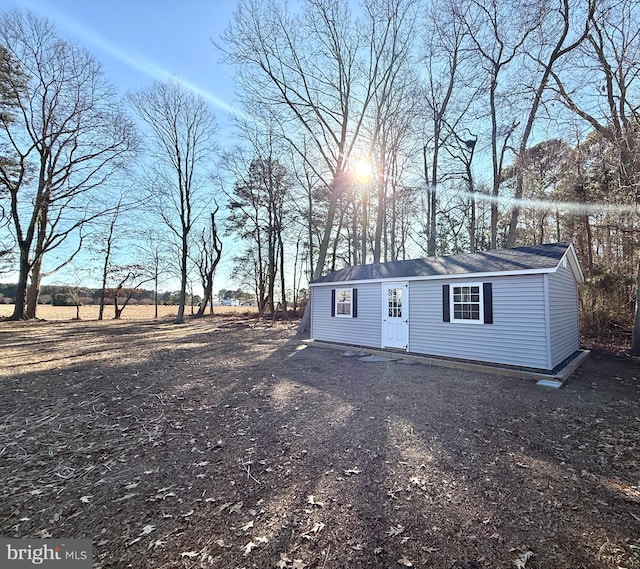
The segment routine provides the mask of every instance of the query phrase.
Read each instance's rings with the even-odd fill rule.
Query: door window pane
[[[388,316],[391,318],[402,318],[402,288],[397,288],[393,289],[388,289]]]

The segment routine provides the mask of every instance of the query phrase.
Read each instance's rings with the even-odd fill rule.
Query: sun
[[[356,179],[362,182],[368,181],[372,176],[372,167],[371,163],[369,159],[360,159],[353,164],[352,170],[354,175]]]

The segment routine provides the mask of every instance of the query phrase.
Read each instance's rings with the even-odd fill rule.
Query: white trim
[[[334,290],[336,291],[335,295],[334,316],[337,318],[353,318],[353,287],[341,287]],[[349,306],[350,309],[349,314],[338,314],[338,296],[340,291],[349,291],[350,295]],[[344,303],[346,304],[346,300]]]
[[[553,273],[557,272],[558,266],[553,268],[537,269],[530,269],[519,271],[508,271],[494,272],[472,273],[419,276],[399,277],[402,281],[406,282],[430,280],[472,279],[479,278],[487,279],[504,276],[531,275],[535,275]],[[310,283],[310,287],[330,286],[332,287],[341,286],[345,289],[345,284],[353,285],[379,283],[390,283],[399,281],[398,277],[392,278],[381,278],[326,282]]]
[[[545,338],[547,362],[547,369],[552,369],[552,354],[551,341],[550,318],[550,307],[549,284],[549,280],[548,275],[545,275],[543,279],[544,308],[545,330]]]
[[[395,280],[381,283],[381,299],[382,303],[381,322],[381,348],[390,347],[396,347],[394,348],[409,350],[409,340],[410,336],[409,329],[409,307],[410,303],[409,292],[409,286],[407,281],[398,281]],[[406,332],[407,340],[405,345],[401,346],[387,346],[385,343],[385,316],[388,310],[388,295],[385,297],[385,288],[388,292],[389,288],[402,288],[403,290],[402,306],[403,322],[406,326]]]
[[[468,283],[463,282],[452,284],[449,288],[449,311],[450,309],[449,317],[451,323],[472,324],[476,325],[479,324],[484,324],[484,299],[483,282]],[[478,287],[479,291],[479,319],[459,319],[455,318],[454,301],[454,287]]]
[[[580,266],[575,249],[571,242],[563,258],[568,256],[570,251],[571,253],[569,260],[568,258],[570,267],[573,273],[574,277],[578,284],[584,283],[584,275]]]

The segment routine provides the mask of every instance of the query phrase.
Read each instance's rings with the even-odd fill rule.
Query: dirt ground
[[[0,484],[0,534],[4,537],[92,538],[95,568],[302,568],[421,567],[457,569],[504,568],[640,568],[640,366],[630,359],[595,353],[561,390],[543,388],[530,381],[397,361],[367,362],[338,350],[305,344],[285,325],[251,327],[252,321],[216,316],[178,326],[169,322],[70,322],[0,323]]]

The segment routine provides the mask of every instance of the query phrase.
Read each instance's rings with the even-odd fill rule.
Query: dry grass
[[[76,316],[76,306],[62,306],[38,305],[37,318],[52,321],[65,321],[74,320]],[[122,320],[149,320],[154,318],[154,305],[128,305],[122,313]],[[257,310],[253,307],[220,306],[213,309],[215,314],[254,314]],[[99,307],[96,305],[80,306],[80,320],[97,320]],[[168,306],[160,305],[158,309],[159,318],[172,317],[177,314],[177,306],[173,305]],[[10,304],[0,304],[0,318],[10,316],[13,312],[14,306]],[[105,319],[113,319],[113,306],[106,306],[104,314]],[[191,307],[187,307],[186,314],[191,314]]]

